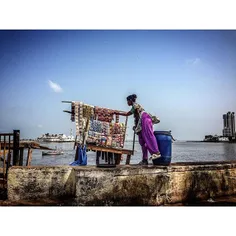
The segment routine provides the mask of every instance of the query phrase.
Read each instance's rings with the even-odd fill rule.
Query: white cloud
[[[51,88],[54,92],[59,93],[63,91],[60,85],[51,81],[50,79],[48,82],[48,83]]]
[[[186,62],[187,65],[196,65],[200,63],[201,62],[200,58],[195,58],[191,59],[187,59]]]
[[[38,128],[42,128],[43,126],[40,124],[37,125]]]

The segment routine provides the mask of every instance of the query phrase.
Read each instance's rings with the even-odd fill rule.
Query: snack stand
[[[125,121],[121,123],[119,115],[116,115],[117,110],[95,106],[90,105],[82,102],[70,101],[61,101],[64,103],[71,103],[71,111],[63,110],[71,115],[71,121],[76,123],[76,136],[74,148],[78,146],[86,146],[87,151],[92,151],[96,152],[96,162],[97,166],[101,164],[102,160],[105,165],[116,165],[120,164],[121,159],[122,155],[126,155],[126,164],[130,164],[131,155],[135,154],[134,153],[134,144],[133,146],[133,150],[124,149],[124,146],[126,134],[128,120],[128,116],[125,117]],[[118,112],[124,113],[122,110]]]

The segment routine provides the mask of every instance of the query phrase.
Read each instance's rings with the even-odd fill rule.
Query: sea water
[[[236,160],[236,143],[217,143],[195,142],[183,142],[179,141],[177,142],[173,142],[172,147],[172,163],[183,162],[187,162],[220,161],[227,161]],[[75,154],[74,143],[41,143],[41,145],[53,148],[63,149],[64,153],[63,155],[47,156],[42,156],[42,150],[33,149],[32,160],[31,165],[45,165],[49,166],[56,165],[67,165],[74,161]],[[138,142],[136,142],[134,154],[131,158],[131,164],[137,164],[142,158],[142,153],[141,148]],[[87,152],[87,159],[88,165],[96,165],[96,156],[95,152]],[[125,149],[132,149],[133,143],[131,142],[125,142]],[[24,166],[27,158],[27,149],[25,149],[24,154]],[[123,160],[120,164],[125,164],[126,156],[127,155],[123,155]],[[150,165],[153,162],[149,161]]]

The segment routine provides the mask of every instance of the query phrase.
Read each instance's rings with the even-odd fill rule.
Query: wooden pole
[[[78,153],[79,149],[78,151],[79,147],[78,145],[80,144],[77,144],[76,146],[76,150],[74,162],[75,161],[79,160],[78,159]]]
[[[4,187],[5,185],[5,178],[6,170],[5,172],[6,165],[5,161],[6,163],[6,136],[4,136],[4,144],[3,159],[3,175]]]
[[[21,148],[20,149],[20,156],[19,165],[22,166],[23,166],[23,161],[24,151],[24,147],[23,147]]]
[[[19,165],[19,151],[20,135],[20,130],[14,130],[13,133],[13,165]]]
[[[128,154],[126,160],[126,165],[129,165],[130,163],[131,156],[132,155]],[[134,151],[135,139],[135,133],[134,131],[133,140],[133,153],[134,155]]]
[[[6,175],[8,172],[8,170],[11,164],[11,152],[9,149],[7,160],[7,168]]]
[[[96,165],[99,165],[99,160],[101,152],[100,151],[96,151]]]
[[[122,154],[120,154],[114,153],[115,164],[119,165],[121,161]]]
[[[8,152],[9,150],[8,155],[9,153],[12,154],[10,153],[11,143],[11,136],[9,133],[8,146]],[[8,162],[8,167],[11,165],[11,159],[9,159],[10,162]],[[9,155],[8,156],[9,158]],[[12,155],[10,155],[10,156],[11,156]]]
[[[74,150],[76,145],[77,140],[77,136],[76,134],[74,145]]]
[[[32,157],[32,150],[29,146],[28,151],[27,159],[26,166],[30,166],[31,165]]]
[[[86,124],[83,134],[83,143],[82,141],[83,149],[86,143],[87,137],[89,126],[89,121],[90,121],[88,117],[86,123]]]
[[[126,163],[126,165],[129,165],[130,163],[131,155],[129,154],[127,154]]]

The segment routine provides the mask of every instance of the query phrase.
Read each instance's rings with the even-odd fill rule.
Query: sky
[[[19,129],[21,133],[21,138],[36,138],[45,133],[64,133],[69,135],[71,127],[75,135],[75,123],[70,121],[70,115],[62,111],[70,109],[70,104],[61,103],[62,100],[81,101],[88,104],[126,111],[130,110],[126,101],[127,96],[134,93],[137,95],[137,102],[141,104],[145,110],[159,117],[161,122],[154,126],[154,130],[171,130],[173,137],[179,140],[202,140],[206,134],[222,134],[223,124],[222,114],[236,110],[236,31],[218,30],[201,30],[79,30],[49,31],[35,30],[20,31],[10,30],[0,32],[0,132],[10,132],[14,129]],[[130,116],[128,124],[128,139],[132,139],[133,116]]]

